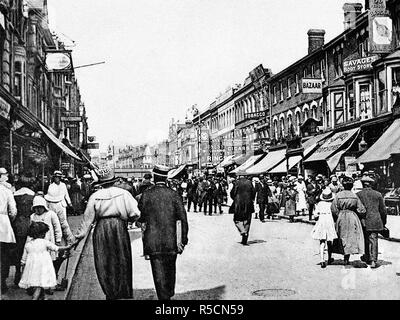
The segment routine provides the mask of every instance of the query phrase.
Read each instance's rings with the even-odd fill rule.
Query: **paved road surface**
[[[239,243],[241,239],[232,221],[232,215],[225,214],[221,216],[205,216],[199,213],[189,213],[189,243],[183,255],[178,257],[176,295],[174,299],[185,300],[230,299],[235,300],[258,299],[400,299],[400,277],[396,275],[400,270],[400,244],[380,240],[380,267],[374,270],[367,268],[359,260],[359,256],[351,256],[352,266],[342,266],[342,256],[335,255],[335,265],[322,270],[319,265],[318,243],[310,238],[312,226],[298,223],[292,225],[286,220],[269,221],[263,225],[260,221],[253,220],[248,247],[243,246]],[[131,234],[134,270],[134,300],[156,299],[150,265],[142,256],[142,244],[140,230],[132,230]],[[72,286],[70,299],[105,299],[98,283],[94,267],[91,241],[83,253],[83,258]]]

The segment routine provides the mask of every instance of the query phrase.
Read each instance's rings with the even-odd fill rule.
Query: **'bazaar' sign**
[[[305,94],[310,94],[308,93],[315,94],[322,94],[322,79],[306,79],[306,78],[302,80],[302,92]]]
[[[344,73],[351,73],[365,71],[372,70],[372,63],[378,60],[379,56],[372,56],[363,58],[344,61],[343,65],[344,67]]]

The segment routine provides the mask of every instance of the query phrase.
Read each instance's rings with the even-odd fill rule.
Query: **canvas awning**
[[[246,170],[247,175],[256,175],[266,173],[277,165],[281,162],[286,158],[286,147],[285,149],[275,150],[277,151],[272,151],[265,156],[260,162]]]
[[[277,166],[268,172],[269,173],[276,173],[274,174],[283,173],[287,173],[287,161],[286,159],[283,161]],[[289,158],[289,170],[293,168],[295,166],[302,160],[302,156],[294,156]]]
[[[392,124],[374,144],[362,155],[356,160],[356,163],[367,163],[384,161],[389,160],[392,154],[400,153],[400,119],[396,119]]]
[[[340,160],[343,155],[348,149],[342,150],[341,149],[347,142],[355,140],[360,132],[359,128],[349,130],[335,133],[332,137],[328,138],[309,158],[304,161],[304,163],[308,163],[316,161],[326,161],[329,167],[332,171],[336,168]]]
[[[319,146],[318,143],[319,143],[331,135],[333,135],[333,131],[332,131],[330,132],[329,132],[317,135],[312,137],[308,140],[303,143],[304,155],[304,157],[306,157]]]
[[[233,158],[234,160],[235,156],[233,155],[231,155],[227,157],[217,166],[222,167],[224,167],[234,164]]]
[[[259,159],[265,155],[255,155],[253,156],[252,156],[245,162],[237,168],[234,170],[229,173],[231,174],[236,174],[242,171],[244,171],[254,165]]]
[[[79,161],[81,161],[83,160],[79,157],[71,150],[56,137],[51,131],[41,124],[39,122],[39,125],[41,129],[51,141],[59,147],[62,151],[63,152],[69,156]]]

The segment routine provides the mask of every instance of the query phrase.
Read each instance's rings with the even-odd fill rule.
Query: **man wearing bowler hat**
[[[365,221],[362,221],[365,243],[365,255],[361,259],[373,268],[377,268],[378,252],[378,233],[383,231],[386,223],[386,209],[383,197],[379,192],[372,189],[376,181],[369,176],[364,176],[361,180],[364,187],[362,191],[358,192],[357,195],[366,209],[366,216]]]
[[[169,300],[175,295],[176,265],[177,255],[182,254],[185,246],[188,242],[188,224],[186,211],[182,200],[178,193],[167,186],[166,184],[169,168],[162,166],[156,166],[153,170],[154,180],[155,185],[150,187],[143,192],[138,205],[141,215],[139,222],[143,224],[143,235],[144,255],[149,256],[157,295],[159,300]]]

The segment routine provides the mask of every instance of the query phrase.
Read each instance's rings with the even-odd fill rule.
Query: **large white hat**
[[[4,168],[0,168],[0,175],[2,174],[6,174],[9,172]]]
[[[48,212],[49,210],[49,208],[48,208],[46,200],[42,197],[40,196],[36,196],[33,200],[32,210],[33,209],[36,207],[40,207],[40,206],[44,207]]]

